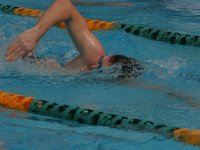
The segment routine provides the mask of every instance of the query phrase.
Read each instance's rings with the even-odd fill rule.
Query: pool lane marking
[[[7,5],[4,5],[0,4],[0,11],[4,13],[9,14],[23,16],[40,17],[41,17],[44,12],[45,11],[32,9],[27,8],[11,6]],[[86,19],[87,24],[89,29],[93,31],[96,30],[106,30],[114,28],[114,24],[116,24],[116,22],[110,22],[100,21],[96,20]],[[58,27],[62,29],[65,28],[65,23],[63,22],[61,22],[57,24]]]
[[[156,124],[151,121],[147,121],[139,119],[131,119],[125,116],[121,116],[113,114],[108,114],[98,111],[90,109],[83,109],[75,106],[65,105],[60,105],[56,103],[49,102],[45,100],[37,100],[32,97],[27,97],[22,95],[18,95],[13,93],[0,91],[0,105],[9,108],[19,110],[23,112],[28,112],[36,114],[45,115],[65,120],[70,120],[78,122],[84,124],[93,125],[104,126],[121,129],[132,129],[133,131],[138,130],[153,132],[160,134],[168,138],[171,138],[178,141],[193,145],[200,146],[200,130],[191,130],[187,128],[173,127],[163,124]]]
[[[195,35],[191,35],[183,33],[170,31],[166,31],[159,29],[157,29],[149,28],[137,25],[134,25],[120,24],[120,28],[124,30],[125,32],[138,36],[153,40],[157,41],[161,41],[170,43],[171,44],[175,44],[191,46],[200,47],[200,36]]]
[[[160,30],[162,29],[156,29],[145,27],[138,25],[130,25],[117,22],[109,22],[96,20],[86,19],[86,20],[88,27],[91,31],[98,30],[107,30],[117,28],[122,30],[126,32],[127,33],[131,34],[145,38],[157,41],[161,41],[166,42],[173,44],[185,45],[190,46],[200,47],[200,36],[196,35],[191,35],[183,33],[170,31]],[[40,10],[36,10],[27,8],[4,5],[0,4],[0,11],[4,13],[15,15],[25,16],[40,17],[43,13],[45,11]],[[65,26],[64,22],[62,22],[57,24],[58,27],[63,29]]]

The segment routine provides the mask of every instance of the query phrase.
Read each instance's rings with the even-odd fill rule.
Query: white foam
[[[158,70],[160,71],[155,73],[158,74],[160,78],[163,78],[172,77],[176,75],[176,71],[179,70],[179,69],[187,64],[187,60],[182,58],[176,57],[171,57],[167,59],[159,59],[149,60],[148,62],[152,64],[156,64],[155,65],[160,67],[161,69]],[[156,71],[155,69],[154,71]]]

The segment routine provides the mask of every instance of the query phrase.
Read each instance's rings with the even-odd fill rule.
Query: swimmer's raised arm
[[[101,44],[94,35],[90,32],[84,19],[69,0],[55,0],[55,1],[51,6],[43,15],[40,19],[38,23],[32,28],[28,30],[27,30],[17,37],[17,39],[8,47],[6,55],[6,60],[9,61],[13,61],[18,58],[28,54],[32,52],[35,47],[40,39],[49,29],[51,27],[55,24],[61,21],[65,21],[68,31],[75,45],[80,53],[81,59],[80,59],[76,61],[81,61],[80,63],[82,66],[85,62],[85,65],[91,65],[97,63],[98,60],[100,56],[105,55],[104,49],[103,48]],[[85,58],[84,60],[82,59]]]
[[[6,60],[8,61],[12,61],[29,53],[33,51],[39,40],[46,32],[51,26],[58,22],[68,19],[72,12],[71,11],[72,4],[71,3],[69,0],[56,0],[54,4],[47,10],[36,25],[36,26],[28,30],[27,30],[18,36],[14,42],[8,47],[6,54]]]
[[[122,55],[115,55],[107,56],[101,43],[89,30],[85,20],[73,5],[70,0],[56,0],[47,11],[43,15],[40,19],[38,23],[32,28],[27,30],[17,37],[16,39],[8,48],[5,56],[7,61],[13,61],[28,54],[32,53],[33,50],[42,36],[48,31],[50,27],[59,22],[64,21],[67,28],[69,34],[74,44],[79,52],[78,56],[68,63],[63,66],[66,68],[73,68],[77,70],[83,71],[87,71],[98,68],[102,67],[108,67],[114,64],[120,64],[124,67],[121,68],[129,68],[131,67],[126,65],[129,64],[134,68],[134,63],[133,59]]]
[[[120,1],[116,2],[93,2],[95,1],[89,2],[83,2],[79,0],[71,0],[72,2],[73,3],[79,5],[94,6],[133,6],[133,3],[129,2],[118,2]]]

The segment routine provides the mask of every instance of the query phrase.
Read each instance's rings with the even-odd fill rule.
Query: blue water
[[[15,16],[0,13],[0,84],[0,90],[8,91],[54,102],[78,106],[85,108],[90,108],[108,113],[112,113],[127,116],[131,118],[137,118],[166,124],[171,126],[184,127],[195,129],[200,129],[200,65],[199,61],[200,53],[199,48],[187,46],[173,45],[163,42],[153,41],[128,34],[118,30],[102,31],[95,31],[94,33],[102,43],[108,54],[123,54],[140,60],[145,66],[145,73],[134,80],[145,85],[159,85],[172,91],[189,97],[189,100],[179,99],[169,95],[162,91],[139,87],[134,84],[128,85],[111,78],[109,70],[103,70],[103,73],[94,72],[77,75],[64,75],[59,72],[41,68],[37,65],[24,63],[20,60],[13,63],[6,63],[3,56],[8,45],[19,33],[32,26],[37,22],[36,18]],[[199,149],[197,147],[177,142],[171,139],[167,139],[162,136],[155,133],[149,133],[145,131],[131,131],[101,127],[95,127],[68,121],[64,121],[48,117],[26,113],[22,113],[18,111],[0,107],[0,149],[80,149],[91,150],[95,149],[110,150],[133,149],[148,150],[163,149],[161,150],[176,149]],[[163,1],[149,0],[140,1],[138,0],[132,0],[136,5],[132,7],[95,7],[77,6],[80,12],[87,18],[111,21],[116,21],[129,24],[139,24],[144,26],[198,35],[200,35],[199,20],[200,22],[200,2],[196,0]],[[38,45],[36,54],[45,57],[50,57],[55,59],[60,62],[64,62],[73,58],[77,53],[75,48],[66,31],[53,27],[44,37]],[[39,3],[35,1],[19,0],[14,2],[11,0],[0,0],[0,4],[5,4],[46,10],[52,1],[44,0]]]

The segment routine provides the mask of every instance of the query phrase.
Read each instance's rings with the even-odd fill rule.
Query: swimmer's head
[[[107,60],[107,63],[104,64],[108,66],[113,66],[114,71],[118,73],[117,77],[121,78],[134,76],[135,77],[136,77],[142,73],[143,67],[138,62],[136,59],[127,57],[122,55],[111,55],[113,56],[109,56]]]

